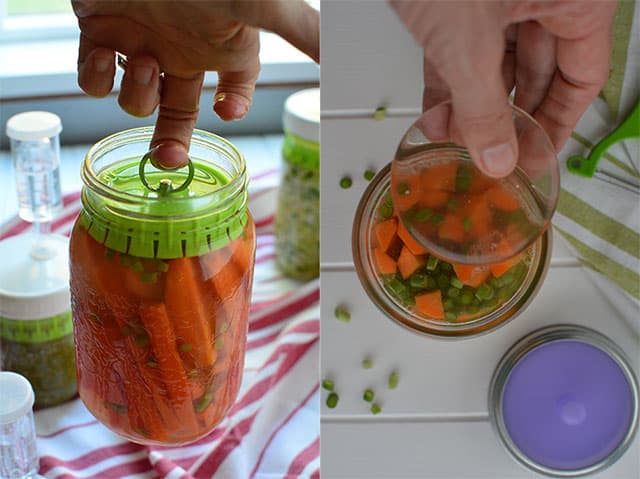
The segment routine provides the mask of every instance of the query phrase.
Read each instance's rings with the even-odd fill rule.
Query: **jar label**
[[[71,316],[71,310],[49,318],[33,320],[17,320],[0,317],[0,338],[21,343],[41,343],[57,339],[68,335],[73,332],[73,328]]]

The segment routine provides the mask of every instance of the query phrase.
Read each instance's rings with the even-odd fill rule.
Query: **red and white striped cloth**
[[[119,479],[165,478],[170,479],[204,478],[229,479],[319,478],[319,411],[319,280],[302,284],[285,278],[276,270],[274,262],[273,218],[278,170],[268,170],[251,178],[250,207],[257,226],[257,250],[245,372],[239,396],[226,419],[205,438],[183,447],[147,447],[124,440],[96,421],[77,398],[60,406],[37,411],[35,415],[40,461],[40,474],[51,479],[76,479],[80,478]],[[80,208],[79,193],[65,195],[63,214],[52,225],[52,232],[68,235]],[[0,239],[24,232],[29,226],[17,217],[0,227]]]

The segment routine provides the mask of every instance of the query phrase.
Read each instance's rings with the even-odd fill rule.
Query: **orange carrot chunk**
[[[420,205],[427,208],[436,209],[440,208],[446,205],[451,195],[448,191],[433,189],[425,189],[419,201]]]
[[[397,270],[397,265],[395,261],[380,248],[378,247],[373,250],[374,257],[379,274],[394,274]]]
[[[415,311],[427,317],[435,319],[444,319],[445,315],[442,300],[441,291],[438,290],[433,291],[421,294],[415,296]]]
[[[414,273],[418,269],[424,265],[426,261],[423,255],[415,255],[411,253],[407,247],[403,247],[397,262],[397,266],[401,274],[403,279],[406,279]]]
[[[490,269],[493,276],[497,278],[501,276],[518,263],[523,257],[524,253],[520,253],[502,262],[491,264]],[[502,256],[508,256],[514,252],[509,242],[505,239],[501,239],[496,248],[496,253]]]
[[[465,234],[465,228],[463,220],[456,215],[447,213],[438,228],[438,235],[440,239],[453,241],[461,244],[464,240]]]
[[[436,190],[452,192],[456,192],[456,176],[458,168],[458,162],[447,162],[438,165],[432,166],[424,170],[421,176],[421,180],[424,187],[430,190]]]
[[[396,176],[392,175],[392,180],[391,187],[393,192],[392,196],[394,200],[394,205],[398,212],[403,212],[408,210],[415,205],[419,201],[421,194],[421,189],[420,178],[412,174],[410,174],[399,172]]]
[[[506,189],[503,185],[498,185],[491,188],[485,192],[485,196],[490,205],[498,209],[506,211],[514,211],[521,207],[517,197]]]
[[[464,284],[475,288],[479,286],[490,276],[491,272],[489,266],[485,265],[479,266],[475,265],[453,264],[454,270],[459,280]]]
[[[388,251],[390,245],[394,238],[396,234],[397,228],[397,218],[391,218],[379,223],[374,226],[374,232],[379,246],[384,252]]]
[[[397,234],[398,236],[410,252],[415,255],[419,255],[426,254],[427,250],[416,241],[406,228],[402,222],[398,222]]]

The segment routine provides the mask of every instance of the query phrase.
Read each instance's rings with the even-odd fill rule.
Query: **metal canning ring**
[[[192,160],[188,157],[188,172],[187,177],[183,183],[175,189],[170,179],[164,179],[160,180],[158,187],[154,187],[149,184],[146,178],[144,169],[146,164],[151,158],[151,156],[155,149],[151,149],[142,158],[139,165],[139,176],[144,186],[151,191],[157,192],[159,196],[163,196],[172,193],[183,191],[189,186],[193,179],[195,171]]]

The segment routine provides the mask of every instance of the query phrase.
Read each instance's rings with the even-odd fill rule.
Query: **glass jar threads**
[[[231,143],[213,134],[196,130],[192,137],[189,168],[172,171],[154,170],[146,153],[153,129],[139,128],[114,134],[90,148],[82,168],[82,210],[72,233],[70,249],[72,303],[80,397],[94,416],[114,431],[135,442],[147,444],[184,444],[206,435],[223,418],[236,397],[242,377],[255,253],[255,228],[247,206],[247,176],[243,157]]]
[[[319,88],[300,91],[290,96],[285,103],[284,124],[285,135],[282,150],[282,174],[275,220],[275,236],[276,264],[283,273],[292,278],[300,280],[307,280],[317,277],[319,273],[319,165],[320,158],[319,139],[320,105]]]

